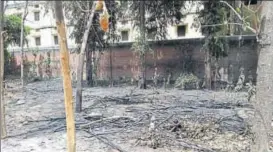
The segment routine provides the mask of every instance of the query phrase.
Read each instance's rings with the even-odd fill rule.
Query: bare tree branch
[[[88,13],[92,12],[92,8],[91,10],[86,10],[81,7],[81,4],[77,1],[75,1],[79,8],[82,12]]]
[[[247,10],[253,13],[257,13],[260,9],[262,5],[263,0],[262,2],[261,0],[261,3],[256,10],[253,10],[248,7],[247,8],[244,4],[243,7],[247,9],[249,9]]]
[[[256,14],[260,9],[262,5],[263,1],[261,1],[261,2],[257,9],[253,11],[253,10],[248,7],[247,8],[244,4],[243,7],[245,8],[252,13],[252,14],[244,18],[244,20],[248,19],[249,18],[253,15],[257,15]],[[260,28],[261,24],[256,31],[258,32],[256,33],[260,33]],[[257,18],[258,21],[256,22],[260,22],[259,18]]]
[[[236,15],[244,24],[242,24],[244,27],[250,30],[256,34],[257,36],[258,32],[258,31],[249,26],[246,25],[245,23],[246,23],[245,19],[243,19],[239,13],[227,2],[225,1],[220,1],[218,2],[223,3],[227,5]]]
[[[227,2],[225,1],[220,1],[218,2],[223,3],[227,5],[237,16],[242,22],[243,20],[243,19],[239,13]]]
[[[92,29],[97,37],[101,46],[103,46],[103,44],[95,29],[93,25],[95,24],[93,24],[91,25]]]

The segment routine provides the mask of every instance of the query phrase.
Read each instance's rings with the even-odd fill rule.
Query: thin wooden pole
[[[75,133],[75,129],[74,114],[73,105],[72,86],[70,73],[69,60],[69,54],[67,45],[66,32],[62,7],[62,1],[55,1],[54,6],[55,7],[56,21],[57,28],[59,41],[60,43],[60,59],[62,71],[63,80],[64,96],[65,102],[66,118],[67,138],[67,146],[68,152],[75,152],[76,150],[76,144],[75,139],[76,141]]]

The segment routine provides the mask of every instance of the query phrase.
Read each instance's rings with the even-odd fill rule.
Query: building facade
[[[37,49],[41,50],[46,49],[58,48],[58,39],[57,34],[55,17],[51,9],[44,7],[50,2],[46,1],[28,1],[28,13],[26,17],[25,25],[30,27],[31,29],[30,33],[27,37],[28,42],[28,46],[24,46],[29,49]],[[198,9],[200,10],[202,6],[198,5],[198,1],[193,2],[187,1],[186,2],[185,8],[181,9],[182,12],[185,12],[185,16],[178,25],[168,25],[166,31],[167,31],[166,38],[169,39],[185,39],[198,38],[203,37],[200,29],[193,25],[196,24],[195,18],[199,18],[195,11]],[[137,34],[137,30],[132,28],[132,21],[120,20],[117,24],[117,30],[120,37],[120,42],[133,42]],[[5,12],[6,15],[15,15],[22,16],[24,9],[25,3],[26,2],[22,1],[11,4],[9,4]],[[67,26],[67,36],[68,44],[69,48],[75,48],[76,45],[74,39],[69,37],[73,30],[73,26]],[[254,0],[248,1],[244,1],[245,5],[249,5],[252,10],[259,8],[258,2]],[[9,51],[18,51],[20,50],[19,46],[9,46]],[[253,23],[251,20],[250,24],[254,26],[258,23]],[[123,1],[118,1],[119,4],[126,2],[125,0]],[[127,1],[126,5],[131,5],[127,3],[131,1]],[[124,16],[126,16],[127,14],[125,10]],[[152,33],[153,29],[150,30]],[[149,30],[147,34],[149,35]]]
[[[26,43],[24,47],[26,51],[27,51],[31,49],[36,49],[41,50],[58,48],[58,39],[56,25],[55,17],[50,9],[46,9],[45,5],[46,5],[47,2],[39,1],[29,1],[28,4],[28,13],[26,17],[25,24],[25,26],[27,26],[31,28],[30,34],[27,37],[28,43],[28,47]],[[6,15],[17,15],[21,17],[22,17],[24,11],[25,3],[26,2],[19,2],[12,4],[8,4],[8,6],[5,12]],[[73,29],[73,27],[69,26],[68,25],[67,30],[68,42],[69,48],[74,48],[76,45],[74,40],[70,38],[69,37],[69,36]],[[15,45],[7,47],[10,52],[16,51],[20,51],[20,47],[18,46],[13,46]]]
[[[27,37],[28,42],[28,46],[25,44],[26,51],[30,49],[46,50],[49,49],[58,49],[58,38],[57,34],[55,17],[52,11],[44,6],[49,2],[41,1],[28,1],[28,13],[25,21],[25,25],[31,28],[30,34]],[[182,20],[181,24],[177,25],[169,25],[167,28],[167,36],[166,34],[167,39],[172,39],[195,38],[202,37],[201,31],[191,26],[193,25],[195,17],[197,17],[194,7],[188,7],[189,11],[188,15],[184,18]],[[117,30],[120,37],[120,43],[125,42],[133,42],[137,32],[135,28],[134,30],[131,21],[118,21],[117,24]],[[5,12],[6,15],[17,15],[21,17],[24,11],[25,2],[16,2],[18,3],[9,4]],[[75,40],[69,37],[73,29],[73,26],[67,26],[67,32],[68,48],[76,48]],[[20,46],[9,46],[8,50],[12,52],[15,51],[20,51]],[[149,36],[149,30],[148,33]]]

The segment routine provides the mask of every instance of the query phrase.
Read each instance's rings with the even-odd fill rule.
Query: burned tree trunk
[[[93,84],[93,75],[92,68],[93,70],[92,59],[92,50],[89,50],[89,48],[87,48],[86,55],[86,72],[87,82],[88,86],[91,86],[92,88]]]
[[[55,1],[54,5],[56,17],[56,22],[58,34],[60,45],[60,59],[62,71],[63,81],[63,86],[65,103],[66,117],[67,138],[67,146],[68,152],[75,152],[76,150],[76,141],[75,130],[74,113],[73,106],[72,85],[70,73],[69,60],[69,55],[67,43],[66,29],[65,28],[64,17],[63,12],[62,1]]]
[[[252,152],[265,152],[269,151],[269,135],[271,132],[272,113],[273,105],[273,68],[273,38],[272,40],[273,32],[273,13],[271,10],[273,7],[273,2],[269,1],[263,1],[262,4],[263,5],[261,14],[262,22],[260,34],[260,48],[257,73],[258,73],[257,82],[257,96],[256,100],[254,104],[255,108],[255,115],[254,126],[253,128],[256,134],[255,142],[252,148]]]
[[[211,79],[211,54],[209,50],[206,50],[205,53],[205,85],[206,89],[211,89],[211,82],[212,84]]]
[[[142,50],[140,54],[141,68],[141,79],[140,86],[138,86],[142,89],[146,89],[146,71],[145,58],[146,50]],[[145,41],[145,1],[143,0],[141,1],[140,2],[140,29],[141,39]]]
[[[109,51],[109,55],[110,69],[110,85],[112,88],[114,84],[113,81],[113,61],[112,57],[113,53],[112,48],[110,45]],[[113,31],[111,29],[113,29],[113,25],[111,23],[110,33],[111,35],[112,33],[111,32]],[[112,40],[112,45],[114,42],[114,40]]]
[[[82,82],[83,74],[84,60],[87,43],[88,38],[89,34],[93,19],[95,10],[96,3],[94,0],[92,6],[92,11],[90,15],[89,16],[88,23],[87,21],[86,29],[84,33],[83,40],[81,46],[80,54],[78,58],[77,76],[77,80],[76,95],[76,112],[81,112],[82,110]]]

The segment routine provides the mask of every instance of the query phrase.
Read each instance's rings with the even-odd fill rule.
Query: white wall
[[[48,13],[44,6],[44,2],[35,1],[37,2],[34,6],[34,4],[29,3],[28,9],[28,13],[26,18],[25,25],[30,27],[31,29],[30,34],[27,36],[29,48],[36,48],[40,49],[57,46],[54,42],[54,36],[57,35],[56,24],[55,18],[51,10],[48,10]],[[24,4],[23,4],[17,8],[13,8],[12,6],[7,8],[5,14],[8,15],[15,14],[19,14],[19,13],[23,14],[24,8]],[[76,45],[73,39],[70,39],[69,36],[73,29],[72,27],[67,27],[67,37],[68,45],[69,47],[73,47]],[[40,17],[40,21],[35,21],[34,18],[34,12],[39,12]],[[41,46],[36,46],[35,39],[36,37],[40,37],[41,42]],[[11,50],[15,51],[19,50],[20,46],[9,46],[8,49]],[[35,5],[37,5],[39,5],[39,8],[35,8]],[[25,43],[24,47],[27,47]]]
[[[55,19],[51,10],[48,10],[47,14],[43,4],[47,2],[40,1],[36,1],[35,4],[30,3],[28,7],[28,16],[27,14],[25,25],[31,27],[30,35],[27,36],[28,42],[30,48],[38,48],[40,49],[50,47],[58,47],[54,43],[54,35],[57,35]],[[192,25],[196,16],[194,13],[190,13],[183,19],[181,24],[188,24],[185,37],[177,37],[177,26],[173,26],[169,25],[167,28],[167,39],[190,38],[202,37],[201,31],[196,31],[196,28],[193,28]],[[133,41],[136,35],[137,35],[137,31],[132,27],[132,23],[129,21],[125,25],[120,22],[116,23],[119,35],[122,30],[129,30],[129,41]],[[10,7],[5,11],[6,15],[23,13],[24,9],[24,4],[23,4],[17,8]],[[75,41],[69,38],[69,36],[73,29],[73,27],[67,27],[67,35],[68,47],[72,47],[76,46]],[[34,18],[34,12],[40,11],[40,20],[35,22]],[[36,37],[40,37],[41,41],[41,45],[36,47],[35,40]],[[189,4],[186,11],[195,12],[196,8],[192,8]],[[9,50],[19,50],[19,46],[9,46]],[[39,5],[39,8],[35,8],[35,5]],[[35,30],[39,30],[38,32]]]
[[[184,9],[181,9],[181,10],[184,14],[187,13],[187,14],[182,20],[181,18],[181,23],[178,25],[187,25],[186,34],[184,37],[178,37],[177,34],[177,25],[171,25],[167,26],[167,33],[166,38],[169,39],[176,39],[191,38],[195,38],[202,37],[202,35],[201,30],[193,27],[194,19],[199,17],[197,15],[195,12],[197,11],[197,8],[202,9],[202,8],[197,1],[192,2],[186,1],[186,4]],[[135,29],[133,29],[133,26],[131,21],[128,21],[128,23],[124,25],[120,22],[117,23],[117,29],[119,29],[119,31],[124,31],[122,30],[129,31],[129,40],[126,42],[132,42],[137,35],[138,31]]]

